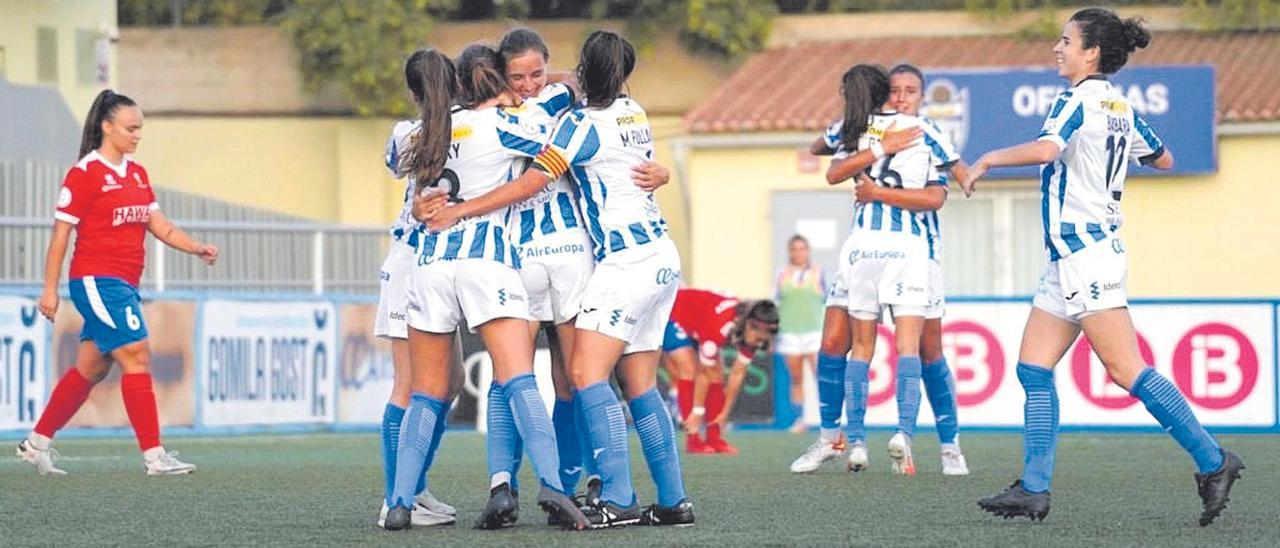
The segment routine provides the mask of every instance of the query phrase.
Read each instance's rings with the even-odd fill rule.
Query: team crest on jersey
[[[133,178],[140,188],[144,188],[147,187],[147,183],[143,181],[138,171],[133,173]]]
[[[110,174],[106,174],[105,179],[106,183],[101,187],[101,192],[106,192],[116,190],[123,188],[123,186],[116,181],[115,177]]]
[[[958,153],[963,151],[969,131],[969,120],[971,109],[969,103],[969,90],[958,86],[949,80],[940,78],[929,83],[924,93],[924,102],[920,110],[922,116],[934,122],[943,133],[948,137]]]
[[[148,223],[150,208],[148,205],[134,205],[115,208],[113,214],[112,227],[128,223]]]

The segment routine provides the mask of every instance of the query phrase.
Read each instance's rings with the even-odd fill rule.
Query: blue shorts
[[[673,320],[669,320],[666,327],[662,347],[662,352],[672,352],[684,348],[691,348],[695,346],[695,342],[691,339],[680,325]]]
[[[148,334],[141,312],[140,298],[137,289],[120,279],[114,278],[86,276],[80,279],[71,279],[69,286],[71,299],[84,321],[84,326],[80,337],[80,341],[93,340],[101,352],[108,353],[122,346],[146,339]]]

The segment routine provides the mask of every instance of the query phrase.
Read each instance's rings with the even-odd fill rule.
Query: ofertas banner
[[[983,153],[1035,139],[1059,94],[1070,85],[1052,70],[1043,69],[929,71],[921,114],[933,121],[948,135],[966,161],[973,162]],[[1211,66],[1133,66],[1122,70],[1111,78],[1112,84],[1135,111],[1145,119],[1178,158],[1174,169],[1165,173],[1134,165],[1129,172],[1134,175],[1209,173],[1217,170],[1215,122],[1214,73]],[[992,169],[991,177],[1037,178],[1037,167]]]
[[[337,316],[335,306],[328,302],[247,302],[211,299],[203,303],[199,315],[199,345],[197,408],[201,426],[218,426],[334,423],[336,417],[337,359]]]
[[[31,428],[43,406],[47,389],[47,373],[49,324],[39,313],[34,299],[14,296],[0,296],[0,430]]]
[[[1135,304],[1130,309],[1138,331],[1140,351],[1147,362],[1176,385],[1204,424],[1211,426],[1267,428],[1276,426],[1276,361],[1274,343],[1276,320],[1273,304]],[[1022,329],[1030,308],[1029,303],[962,303],[949,305],[944,323],[943,347],[955,379],[961,425],[1021,426],[1024,394],[1015,374]],[[1063,425],[1092,426],[1156,426],[1155,422],[1139,402],[1111,381],[1083,335],[1073,344],[1055,370]],[[882,326],[870,374],[868,425],[896,425],[892,331]],[[921,409],[920,424],[927,425],[934,421],[927,404]]]

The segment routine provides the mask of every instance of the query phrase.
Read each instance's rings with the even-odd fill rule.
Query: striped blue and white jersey
[[[631,98],[621,97],[605,108],[578,107],[561,119],[546,150],[537,160],[544,170],[553,174],[568,172],[577,184],[575,189],[597,261],[605,258],[608,254],[643,245],[666,236],[667,228],[653,194],[635,185],[632,179],[632,168],[651,160],[653,156],[652,131],[643,108]]]
[[[525,159],[535,157],[544,146],[550,133],[546,126],[525,121],[496,107],[474,110],[455,107],[452,113],[452,138],[442,176],[433,184],[428,186],[429,190],[448,193],[453,201],[463,201],[481,196],[510,181],[521,171]],[[490,259],[519,268],[519,260],[507,234],[510,208],[504,208],[489,213],[463,219],[457,225],[438,233],[422,229],[419,245],[419,265],[437,260],[476,259]]]
[[[933,170],[927,179],[932,184],[940,185],[949,189],[947,176],[945,171],[961,159],[948,137],[932,121],[921,117],[923,134],[922,141],[929,151]],[[929,254],[931,259],[939,259],[941,251],[941,232],[938,211],[923,212],[920,216],[929,245]],[[840,133],[843,127],[843,120],[839,119],[832,123],[823,133],[823,139],[827,147],[838,152],[842,149],[840,142]]]
[[[389,231],[394,241],[417,248],[419,233],[415,230],[419,223],[412,217],[412,195],[415,185],[414,179],[399,165],[421,124],[421,120],[404,120],[396,123],[393,127],[385,149],[384,163],[393,176],[405,181],[402,210],[391,226]]]
[[[953,150],[942,150],[942,141],[935,139],[922,139],[910,147],[876,161],[866,170],[866,174],[878,185],[894,188],[922,189],[927,186],[945,184],[939,177],[939,168],[949,166],[957,158]],[[927,212],[917,212],[877,202],[859,203],[855,208],[854,230],[866,232],[899,232],[927,238]],[[927,136],[932,128],[919,118],[895,112],[882,112],[871,115],[867,130],[858,140],[857,150],[867,149],[880,140],[888,128],[905,129],[921,127]],[[949,162],[942,165],[935,164],[934,157],[949,158]],[[841,149],[835,154],[838,158],[850,155],[849,151]]]
[[[1104,77],[1094,76],[1059,94],[1038,139],[1055,143],[1062,151],[1058,160],[1041,166],[1042,215],[1045,244],[1051,260],[1058,260],[1097,242],[1104,241],[1119,229],[1123,221],[1120,204],[1130,158],[1144,163],[1159,157],[1164,151],[1163,142],[1143,119],[1135,112],[1122,93],[1114,88]]]
[[[530,244],[543,237],[561,233],[570,229],[582,230],[584,225],[574,204],[573,187],[566,174],[542,189],[538,193],[513,207],[510,227],[513,243],[520,245]],[[537,96],[525,101],[520,107],[506,110],[520,116],[522,120],[527,120],[553,128],[561,117],[568,112],[573,103],[573,91],[563,84],[551,84],[544,87]]]

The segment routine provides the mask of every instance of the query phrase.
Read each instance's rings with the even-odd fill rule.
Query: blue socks
[[[396,463],[400,426],[405,414],[405,409],[390,403],[385,406],[382,422],[382,441],[381,445],[383,457],[385,486],[384,491],[384,498],[389,501],[394,487],[396,468]]]
[[[835,429],[839,427],[840,414],[844,406],[844,390],[846,362],[844,356],[832,356],[819,352],[817,365],[818,387],[820,407],[821,425],[822,429]]]
[[[576,432],[575,438],[579,446],[579,452],[580,458],[585,474],[588,479],[594,477],[599,478],[600,474],[599,469],[593,456],[591,444],[589,424],[584,414],[582,407],[578,402],[577,391],[575,391],[575,397],[573,407]]]
[[[1131,394],[1141,400],[1149,412],[1159,423],[1193,458],[1200,474],[1211,473],[1220,469],[1223,461],[1222,453],[1217,443],[1200,424],[1184,398],[1173,384],[1154,369],[1147,367],[1136,379],[1131,389]]]
[[[582,471],[582,456],[580,452],[581,448],[576,426],[575,409],[572,400],[564,400],[556,399],[554,404],[551,418],[556,437],[558,453],[560,457],[560,479],[564,490],[568,493],[575,493]]]
[[[917,356],[898,357],[896,376],[896,396],[898,411],[898,430],[910,437],[914,437],[921,397],[921,359]]]
[[[1059,403],[1052,370],[1019,362],[1016,370],[1018,378],[1026,394],[1026,401],[1024,405],[1024,467],[1022,478],[1023,488],[1030,493],[1040,493],[1049,491],[1053,470],[1059,422]]]
[[[603,483],[601,499],[620,507],[632,507],[637,503],[631,480],[628,433],[623,409],[608,382],[600,382],[580,390],[575,397],[576,403],[585,418],[590,442],[589,452],[584,454],[585,461],[588,457],[594,459]]]
[[[560,465],[555,434],[550,417],[541,398],[533,373],[515,376],[502,387],[506,393],[510,408],[514,415],[518,433],[524,440],[538,478],[544,485],[565,494],[560,478]]]
[[[844,384],[845,388],[846,423],[845,429],[847,441],[851,443],[858,442],[865,442],[866,436],[865,419],[867,408],[868,396],[869,364],[863,361],[848,360]]]
[[[506,477],[493,480],[498,484],[503,478],[515,489],[515,479],[519,464],[519,458],[522,450],[520,437],[506,392],[500,384],[493,382],[488,390],[486,448],[489,473],[491,477],[504,473]]]
[[[425,473],[424,467],[435,441],[438,422],[444,420],[446,409],[446,403],[421,393],[414,393],[400,425],[399,440],[396,457],[395,479],[392,491],[386,501],[389,506],[399,506],[412,509],[419,482],[424,483]]]
[[[657,489],[657,502],[661,507],[674,507],[686,498],[683,484],[679,458],[675,443],[675,435],[672,420],[656,388],[654,388],[640,396],[631,400],[629,405],[650,474]]]
[[[958,433],[957,405],[953,377],[945,359],[945,357],[936,362],[924,365],[921,376],[929,403],[934,415],[939,439],[942,444],[956,444]]]

